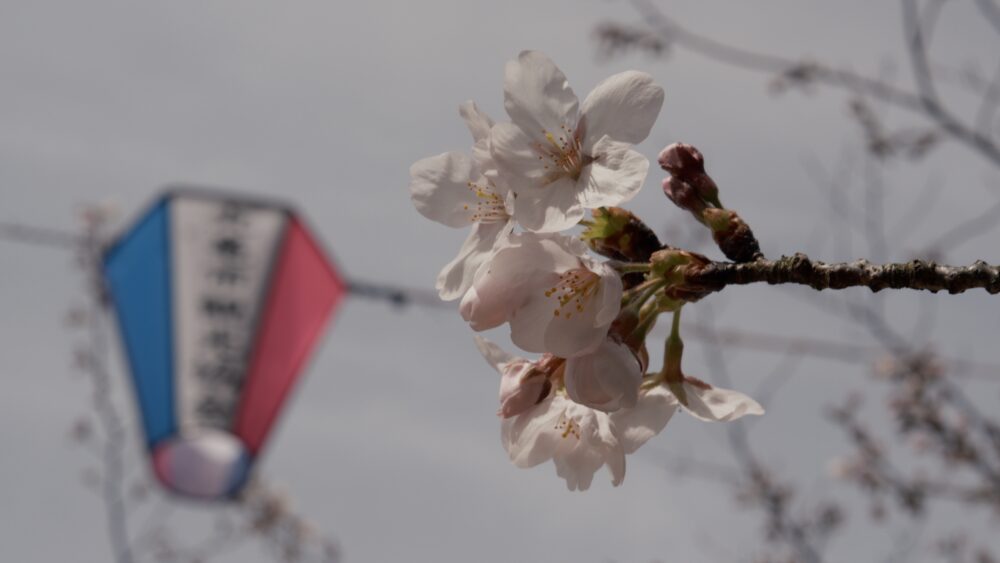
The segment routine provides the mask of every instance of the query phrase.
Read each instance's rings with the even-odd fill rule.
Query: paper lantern
[[[235,495],[247,481],[250,471],[331,313],[346,292],[346,286],[299,216],[286,205],[208,191],[181,189],[169,191],[105,252],[103,267],[106,283],[114,308],[155,475],[170,491],[201,498],[222,498]]]

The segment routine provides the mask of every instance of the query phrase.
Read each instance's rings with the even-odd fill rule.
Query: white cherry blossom
[[[625,455],[633,452],[664,428],[676,409],[676,400],[663,386],[657,386],[641,393],[636,406],[631,409],[623,409],[611,415],[576,403],[561,393],[554,393],[530,410],[512,418],[504,419],[501,426],[502,442],[512,462],[519,467],[533,467],[551,459],[555,464],[557,475],[565,480],[569,490],[587,490],[591,484],[595,473],[604,465],[608,466],[614,487],[620,485],[625,477]]]
[[[618,436],[627,454],[633,453],[650,439],[661,432],[677,410],[679,405],[677,398],[663,385],[658,384],[651,386],[645,386],[641,387],[636,405],[631,408],[622,409],[610,414],[610,419],[614,425]]]
[[[765,410],[759,403],[747,395],[738,391],[716,387],[696,378],[685,376],[683,383],[673,383],[669,385],[671,391],[687,412],[697,419],[710,422],[721,421],[732,421],[747,415],[763,415]]]
[[[583,405],[606,412],[613,412],[623,408],[630,408],[636,406],[643,375],[639,360],[629,347],[609,337],[593,352],[569,359],[566,364],[564,379],[567,392],[570,399]]]
[[[661,107],[665,95],[648,74],[632,71],[617,74],[600,83],[587,97],[581,106],[563,74],[547,56],[535,51],[525,51],[505,67],[505,106],[512,122],[496,124],[491,131],[491,152],[501,174],[508,176],[516,187],[518,202],[515,218],[527,229],[540,232],[560,231],[572,227],[583,217],[585,209],[618,205],[632,198],[642,186],[649,167],[648,160],[629,146],[646,139]]]
[[[523,413],[541,401],[552,387],[545,374],[545,367],[529,360],[511,355],[489,340],[477,335],[475,339],[477,347],[488,363],[494,367],[501,375],[499,416],[506,418]]]
[[[451,227],[473,226],[457,257],[442,269],[435,284],[442,300],[452,300],[461,297],[468,289],[478,268],[487,261],[497,243],[513,231],[513,194],[501,184],[496,175],[496,169],[489,155],[489,130],[494,122],[470,101],[460,107],[460,113],[466,121],[475,142],[472,157],[460,152],[450,152],[417,161],[410,169],[411,181],[410,186],[411,198],[417,210],[427,218]]]
[[[549,353],[565,359],[593,351],[603,342],[613,321],[619,312],[623,285],[618,274],[607,264],[593,260],[586,255],[586,246],[580,240],[562,235],[525,232],[511,235],[476,274],[474,282],[461,302],[460,313],[475,331],[488,330],[509,321],[512,341],[519,347],[530,352]]]

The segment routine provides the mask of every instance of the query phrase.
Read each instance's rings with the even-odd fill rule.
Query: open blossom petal
[[[636,406],[609,414],[575,403],[559,393],[553,394],[530,410],[502,422],[501,431],[502,442],[512,461],[519,467],[531,467],[552,459],[556,467],[557,474],[565,480],[570,490],[586,490],[591,484],[594,474],[605,464],[612,475],[612,484],[616,486],[623,482],[625,474],[625,454],[634,453],[638,448],[663,429],[677,408],[677,401],[665,386],[657,385],[641,390]]]
[[[512,122],[496,124],[490,131],[490,151],[500,176],[508,177],[518,197],[517,220],[526,229],[537,232],[553,232],[569,228],[582,218],[585,209],[619,204],[633,197],[645,179],[649,164],[642,156],[629,150],[627,142],[639,141],[647,136],[662,104],[663,92],[644,73],[632,72],[622,73],[604,82],[588,97],[582,118],[575,97],[564,76],[547,57],[535,52],[525,52],[507,65],[504,102]]]
[[[494,247],[514,229],[512,219],[514,194],[497,182],[495,166],[489,154],[489,129],[494,122],[469,101],[460,108],[476,141],[472,158],[460,152],[451,152],[420,160],[411,167],[410,197],[419,212],[430,219],[452,227],[472,226],[472,230],[456,257],[439,274],[436,285],[442,300],[458,299],[471,287],[475,273],[492,254]]]
[[[623,289],[621,280],[617,273],[605,264],[582,261],[580,266],[549,278],[542,285],[541,292],[537,292],[511,317],[512,340],[523,349],[536,352],[549,352],[560,357],[569,358],[594,350],[604,341],[611,324],[618,313]],[[530,324],[539,322],[544,330],[540,333]]]
[[[462,315],[475,330],[485,330],[506,322],[510,323],[512,340],[522,349],[532,352],[547,352],[566,359],[591,351],[601,343],[618,311],[622,290],[621,280],[617,273],[605,264],[595,262],[584,257],[585,247],[578,239],[552,234],[519,233],[510,236],[507,243],[498,248],[490,261],[480,269],[472,286],[463,299],[460,309]]]
[[[581,252],[579,241],[565,241],[557,239],[557,235],[531,235],[524,233],[517,233],[510,236],[506,243],[500,246],[487,264],[477,272],[473,285],[464,297],[460,306],[461,315],[477,331],[487,330],[498,326],[509,320],[514,310],[522,306],[525,301],[537,293],[535,286],[538,282],[533,278],[576,267],[580,262],[575,253],[562,251],[561,244],[575,244]]]
[[[577,191],[577,180],[562,173],[556,163],[540,161],[536,143],[522,129],[511,123],[500,123],[493,127],[490,140],[492,156],[496,164],[517,188],[518,204],[515,210],[516,220],[526,229],[538,232],[555,232],[571,228],[583,218],[585,211]]]
[[[502,442],[513,463],[520,467],[530,467],[552,459],[555,464],[558,476],[565,478],[569,490],[586,490],[590,486],[594,474],[602,465],[607,465],[612,474],[612,483],[617,486],[624,480],[625,466],[625,454],[607,414],[579,405],[558,394],[554,394],[530,410],[520,415],[503,421],[501,427]]]
[[[605,206],[614,206],[630,200],[640,191],[647,175],[649,167],[649,161],[643,155],[632,149],[626,144],[614,141],[606,135],[594,145],[594,154],[598,156],[582,173],[580,181],[585,187],[579,195],[579,201],[582,206],[589,209]]]
[[[481,111],[473,101],[468,101],[460,105],[459,111],[461,116],[465,121],[475,143],[489,139],[490,130],[494,124],[493,119],[489,117],[486,113]]]
[[[609,416],[612,422],[618,430],[619,439],[628,455],[632,453],[654,436],[661,432],[678,408],[679,403],[672,393],[663,385],[657,385],[653,387],[641,390],[635,407],[614,412]]]
[[[692,416],[704,421],[732,421],[747,415],[763,415],[765,411],[759,403],[750,397],[738,391],[720,388],[712,386],[695,378],[687,377],[683,383],[684,395],[683,405]]]
[[[451,227],[464,227],[472,223],[472,213],[469,208],[470,203],[474,203],[474,196],[470,197],[468,186],[472,172],[472,160],[465,154],[458,152],[449,152],[420,160],[412,165],[410,170],[411,180],[410,186],[411,198],[417,210],[427,218]]]
[[[605,412],[611,412],[634,407],[638,399],[640,384],[642,380],[642,372],[640,364],[634,353],[625,345],[607,337],[594,352],[572,358],[567,361],[565,372],[565,385],[569,398],[578,403]]]
[[[648,136],[652,126],[656,120],[664,100],[664,92],[662,88],[654,84],[651,75],[636,71],[627,71],[609,77],[596,86],[582,103],[583,149],[588,152],[599,139],[607,134],[613,140],[631,144],[641,143]]]
[[[468,101],[459,106],[459,113],[465,121],[474,141],[472,149],[473,171],[476,176],[483,175],[495,184],[501,185],[500,194],[509,191],[501,183],[498,177],[496,166],[491,154],[490,143],[490,131],[495,122],[486,113],[481,111],[473,101]]]
[[[555,132],[566,126],[575,127],[579,117],[578,100],[561,70],[545,55],[536,51],[522,51],[517,60],[508,62],[505,68],[504,95],[506,111],[513,122],[530,134],[544,137],[543,131]]]
[[[502,240],[509,236],[513,228],[513,221],[509,220],[507,222],[475,223],[470,231],[469,235],[460,250],[457,257],[444,267],[437,278],[436,287],[442,300],[450,301],[463,296],[473,284],[475,274],[482,265],[488,261],[497,242]]]

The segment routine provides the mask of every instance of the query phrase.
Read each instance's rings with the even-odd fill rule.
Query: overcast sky
[[[998,173],[960,147],[946,145],[920,166],[887,166],[885,256],[876,256],[831,213],[831,189],[860,204],[863,161],[843,95],[829,93],[769,95],[767,78],[678,51],[665,61],[638,55],[607,61],[596,56],[593,27],[610,18],[632,23],[638,17],[627,2],[580,0],[301,2],[234,0],[151,2],[0,0],[0,220],[71,229],[80,203],[114,200],[128,222],[164,185],[175,181],[228,187],[287,199],[303,210],[347,277],[430,288],[439,268],[454,256],[465,235],[419,217],[407,197],[408,167],[417,159],[470,144],[457,105],[469,98],[500,120],[503,64],[524,48],[542,49],[562,68],[581,99],[601,78],[632,67],[651,72],[667,93],[660,119],[639,149],[651,159],[668,142],[683,140],[702,148],[727,204],[749,220],[769,256],[805,250],[820,259],[907,260],[936,237],[995,201]],[[736,508],[730,491],[712,482],[674,476],[664,462],[682,455],[729,463],[723,428],[677,416],[664,433],[629,459],[625,485],[614,489],[603,470],[587,493],[569,493],[549,463],[528,471],[511,466],[499,442],[495,372],[480,359],[467,328],[454,310],[398,310],[351,298],[340,309],[269,446],[261,474],[285,487],[304,514],[339,542],[347,561],[750,561],[761,539],[758,519]],[[87,384],[70,370],[72,335],[60,327],[66,309],[82,300],[79,280],[66,253],[0,241],[0,555],[3,561],[108,561],[101,502],[81,486],[80,471],[92,461],[66,438],[69,427],[87,408]],[[674,16],[708,35],[763,51],[819,59],[910,84],[901,49],[898,1],[688,0],[659,2]],[[752,429],[754,445],[811,500],[852,493],[824,477],[830,460],[848,449],[839,432],[822,419],[822,409],[852,389],[872,389],[868,367],[811,359],[800,363]],[[920,346],[998,364],[996,302],[981,291],[955,297],[896,293],[881,299],[891,319]],[[720,326],[854,342],[869,340],[857,327],[818,310],[811,291],[798,288],[736,287],[690,308],[692,321],[711,313]],[[992,71],[999,42],[966,2],[947,9],[933,44],[937,59]],[[662,232],[687,233],[695,225],[663,199],[656,170],[630,206]],[[834,560],[869,560],[891,550],[893,528],[866,528],[863,516],[849,529],[856,539],[834,546]],[[726,352],[734,386],[751,394],[782,358],[739,350]],[[950,250],[950,262],[1000,261],[995,232]],[[906,218],[926,182],[938,182],[942,194],[914,226]],[[816,162],[833,171],[844,158],[857,164],[820,187],[802,162]],[[712,382],[702,344],[691,341],[685,361],[691,373]],[[266,561],[265,556],[249,548],[231,560]],[[998,404],[995,384],[979,392],[986,405]],[[847,297],[868,304],[867,290],[851,290]],[[116,352],[116,384],[126,383]],[[889,121],[909,123],[892,110]]]

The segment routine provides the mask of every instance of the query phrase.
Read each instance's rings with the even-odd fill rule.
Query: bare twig
[[[918,90],[914,92],[844,69],[832,67],[819,63],[759,53],[720,42],[693,32],[669,17],[649,0],[633,0],[633,4],[649,26],[660,35],[668,46],[680,46],[711,59],[740,68],[776,76],[784,83],[797,85],[820,84],[887,103],[928,119],[954,139],[968,146],[996,166],[1000,166],[1000,147],[990,138],[973,127],[965,125],[938,100],[929,72],[923,31],[914,32],[913,25],[919,25],[915,11],[906,17],[911,59],[916,75]]]
[[[729,285],[741,285],[764,282],[771,284],[801,284],[820,290],[863,286],[875,292],[888,288],[925,290],[933,292],[946,291],[953,294],[976,288],[982,288],[992,294],[1000,292],[1000,266],[993,266],[981,261],[965,267],[943,266],[918,260],[905,263],[874,265],[865,260],[829,264],[813,261],[803,254],[797,254],[791,257],[743,263],[713,262],[702,270],[686,276],[686,282],[707,291],[717,291]]]

